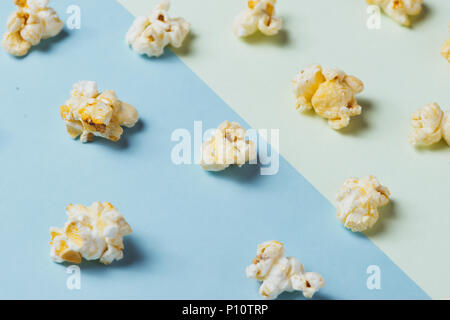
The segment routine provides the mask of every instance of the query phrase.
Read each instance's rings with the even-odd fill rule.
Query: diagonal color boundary
[[[294,119],[314,137],[320,138],[311,140],[309,145],[317,145],[325,139],[331,140],[335,145],[328,151],[336,153],[336,144],[342,136],[323,136],[323,130],[327,130],[326,126],[317,119],[313,119],[309,117],[301,118],[292,113],[283,119],[279,115],[286,115],[286,111],[272,110],[266,118],[258,116],[262,107],[274,102],[273,96],[279,99],[278,104],[283,105],[293,104],[291,100],[284,98],[290,94],[280,89],[279,74],[271,68],[269,74],[273,74],[276,81],[272,81],[256,69],[243,65],[242,62],[257,65],[259,70],[265,71],[260,66],[268,66],[280,52],[277,47],[282,47],[284,43],[297,39],[296,34],[291,31],[296,29],[292,17],[288,20],[291,24],[290,33],[287,41],[281,37],[275,40],[275,44],[257,37],[249,42],[241,43],[235,39],[230,39],[230,30],[222,27],[227,25],[238,7],[242,5],[239,1],[230,1],[226,3],[208,3],[198,0],[202,5],[189,4],[173,1],[174,15],[181,14],[191,22],[195,21],[193,28],[194,37],[189,46],[189,52],[181,50],[175,50],[178,56],[225,101],[253,127],[275,127],[281,127],[287,136],[302,136],[293,132],[292,127],[299,127],[298,123],[293,123]],[[412,220],[399,222],[392,218],[392,214],[386,214],[386,225],[378,224],[378,228],[389,229],[385,233],[378,230],[367,234],[371,239],[413,279],[417,281],[429,294],[436,298],[442,298],[446,293],[446,287],[441,276],[445,271],[449,263],[448,258],[438,253],[448,247],[445,231],[430,235],[436,239],[430,240],[428,235],[424,236],[423,223],[413,220],[420,217],[414,216]],[[304,163],[303,155],[291,153],[293,143],[303,144],[301,140],[289,139],[290,143],[282,137],[281,146],[281,154],[331,201],[332,195],[339,186],[338,182],[329,183],[323,182],[323,178],[311,173],[308,167],[311,163]],[[137,0],[119,0],[132,14],[148,11],[153,4]],[[352,171],[350,167],[340,168],[339,176],[342,181],[349,175],[367,174],[366,170],[355,166]],[[411,205],[405,207],[405,203],[396,190],[395,205],[395,212],[411,212]],[[422,271],[427,268],[423,259],[411,259],[411,256],[417,256],[417,252],[432,263],[437,272],[431,276]],[[214,20],[209,17],[202,19],[197,15],[199,6],[210,12],[214,12]],[[361,142],[353,131],[346,134],[350,148],[356,148],[352,143]],[[444,230],[448,223],[448,217],[444,216],[440,221],[431,221],[433,226]],[[410,233],[405,244],[405,230],[393,232],[401,227],[416,234],[421,233],[421,239],[411,239]],[[279,66],[283,73],[283,80],[286,85],[289,81],[285,67],[281,61]],[[433,161],[445,161],[444,151],[437,151]],[[256,55],[248,56],[252,48],[260,46],[251,53],[256,51],[263,52],[262,57]],[[385,173],[382,180],[385,184],[397,186],[387,178]],[[365,12],[365,5],[351,9],[355,12]],[[238,78],[232,74],[235,69],[243,72],[247,70],[247,74],[240,74]],[[364,23],[365,16],[357,16],[357,23]],[[258,79],[268,79],[266,85],[260,86]],[[243,84],[254,82],[259,85],[245,86],[245,90],[241,89]],[[421,212],[414,203],[412,208],[416,215]],[[314,157],[315,166],[321,165],[322,160]],[[323,55],[322,61],[330,60],[325,51],[319,58]],[[385,22],[387,27],[395,30],[397,26]],[[273,86],[274,90],[260,90],[265,86],[269,87]],[[442,202],[432,203],[438,208],[442,208]],[[386,172],[378,168],[369,173]],[[422,176],[420,178],[434,178],[434,175]],[[271,98],[261,91],[271,92]],[[367,133],[362,133],[360,137],[366,139]],[[310,153],[313,149],[306,147],[304,150]],[[293,73],[291,64],[288,77]],[[323,150],[314,150],[320,154],[324,154]],[[294,5],[291,0],[285,7]],[[311,40],[304,34],[304,41]],[[303,12],[309,8],[303,4]],[[292,52],[288,55],[288,60],[292,58]],[[229,52],[239,52],[238,56]],[[415,250],[415,255],[411,255],[411,250]],[[333,59],[329,62],[338,64]],[[348,10],[347,3],[343,8]],[[395,224],[387,228],[387,224]],[[208,34],[201,31],[209,30]],[[380,34],[380,39],[386,37]],[[242,85],[236,89],[236,84]],[[437,181],[442,185],[442,179]],[[400,137],[403,144],[404,137]],[[324,188],[320,185],[329,185]],[[365,126],[358,123],[357,126]],[[430,160],[430,156],[424,160]],[[300,1],[295,3],[300,5]],[[406,32],[402,30],[396,32]],[[409,195],[409,199],[414,198]],[[399,143],[398,139],[394,142]]]

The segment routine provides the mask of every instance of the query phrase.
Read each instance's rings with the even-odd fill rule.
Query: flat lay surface
[[[246,278],[245,270],[256,253],[257,244],[271,239],[285,243],[286,253],[299,259],[308,271],[320,272],[326,284],[312,299],[441,299],[449,296],[449,246],[450,214],[448,204],[450,172],[449,149],[443,144],[419,151],[408,144],[409,114],[433,100],[447,110],[450,106],[448,86],[450,67],[438,52],[446,39],[450,3],[443,0],[428,1],[426,12],[411,29],[402,28],[383,14],[381,30],[366,29],[366,2],[307,1],[280,0],[275,9],[286,23],[281,34],[272,38],[237,39],[230,28],[234,17],[245,5],[245,1],[172,0],[170,15],[184,17],[193,27],[183,48],[167,51],[158,59],[139,55],[126,46],[125,35],[136,14],[148,12],[158,1],[123,0],[115,1],[50,1],[64,23],[68,19],[67,8],[76,4],[81,10],[81,29],[70,29],[66,26],[61,34],[32,48],[29,55],[19,59],[0,51],[0,85],[2,120],[0,127],[0,241],[4,258],[0,266],[0,298],[110,299],[260,299],[257,281]],[[124,259],[106,266],[94,261],[81,263],[81,290],[68,290],[66,265],[51,262],[49,226],[62,226],[66,220],[65,207],[71,203],[89,205],[94,201],[111,202],[124,216],[134,232],[125,238]],[[245,128],[280,129],[279,170],[275,175],[260,175],[260,165],[246,165],[215,173],[203,171],[199,165],[175,165],[170,157],[176,143],[170,137],[179,128],[194,132],[194,121],[202,121],[203,130],[217,127],[225,120],[240,122]],[[321,117],[298,114],[290,82],[300,69],[314,63],[338,67],[364,81],[366,90],[357,97],[364,110],[343,132],[332,131]],[[69,98],[72,85],[81,80],[96,80],[100,91],[113,89],[119,98],[137,108],[141,120],[116,143],[99,138],[88,144],[69,138],[58,109]],[[335,194],[347,177],[373,174],[391,190],[391,203],[380,209],[380,220],[366,235],[349,231],[336,219]],[[381,271],[381,289],[369,289],[367,282],[374,265]],[[10,1],[0,2],[0,24],[16,8]],[[301,293],[284,293],[281,299],[303,299]]]

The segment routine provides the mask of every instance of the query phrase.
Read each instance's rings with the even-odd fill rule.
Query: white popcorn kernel
[[[14,0],[15,3],[18,8],[8,19],[7,24],[7,31],[4,35],[2,43],[4,49],[12,55],[23,56],[27,54],[32,46],[39,44],[41,40],[53,37],[60,33],[63,27],[63,23],[58,17],[56,12],[51,8],[47,7],[48,1],[38,0]]]
[[[305,272],[304,267],[298,259],[291,257],[285,257],[283,244],[277,241],[268,241],[258,245],[257,256],[253,260],[251,265],[247,267],[246,272],[247,277],[261,281],[262,283],[259,291],[262,297],[269,299],[276,299],[282,292],[302,291],[305,298],[310,298],[320,289],[325,285],[323,278],[320,274],[312,272]]]
[[[339,69],[323,68],[319,65],[312,65],[302,70],[292,81],[293,87],[293,91],[296,97],[296,108],[301,112],[312,109],[320,116],[327,119],[329,124],[332,128],[337,130],[346,127],[350,122],[350,117],[361,114],[362,109],[355,99],[355,94],[362,92],[364,88],[362,81],[355,77],[347,75]]]
[[[233,23],[233,30],[236,36],[241,37],[245,37],[254,33],[258,30],[264,34],[270,36],[276,35],[282,27],[282,20],[279,18],[274,16],[276,0],[249,0],[245,9],[238,14]]]
[[[234,164],[240,167],[249,161],[252,161],[256,159],[256,149],[253,141],[245,140],[246,130],[242,128],[240,124],[236,122],[231,122],[225,121],[215,130],[214,135],[209,138],[202,146],[202,158],[200,163],[203,169],[209,171],[222,171]]]
[[[167,11],[169,10],[169,2],[167,1],[156,6],[148,16],[140,16],[135,19],[126,36],[126,41],[138,54],[145,54],[150,57],[158,57],[162,55],[166,46],[171,45],[176,48],[180,48],[189,31],[191,25],[181,18],[170,18]]]
[[[90,81],[81,81],[73,86],[70,99],[64,105],[60,107],[60,113],[65,122],[68,133],[73,138],[80,136],[80,140],[84,143],[92,140],[93,136],[100,136],[113,141],[118,141],[123,133],[121,126],[132,127],[136,124],[139,118],[137,110],[132,106],[119,100],[113,90],[107,90],[99,94],[96,82]]]
[[[65,261],[80,264],[83,258],[87,260],[95,260],[100,259],[100,262],[106,265],[123,258],[123,237],[132,233],[132,230],[122,215],[114,206],[109,203],[94,202],[91,206],[87,207],[80,205],[70,205],[66,208],[68,217],[68,221],[65,224],[64,228],[57,228],[53,227],[50,229],[51,239],[50,243],[51,247],[50,255],[53,260],[60,263]]]
[[[412,129],[409,136],[410,143],[415,146],[428,146],[437,143],[443,138],[450,145],[450,140],[448,134],[448,111],[444,113],[437,103],[431,103],[419,109],[411,115],[411,121]]]
[[[389,202],[390,192],[387,187],[381,185],[374,176],[369,176],[361,179],[355,178],[348,178],[340,189],[337,195],[337,218],[345,227],[350,229],[354,232],[360,232],[372,227],[377,221],[379,217],[378,207],[386,205]]]
[[[382,8],[385,13],[393,19],[399,23],[405,26],[409,27],[411,23],[410,22],[409,16],[415,16],[420,14],[422,10],[423,0],[365,0],[370,5],[376,5]]]

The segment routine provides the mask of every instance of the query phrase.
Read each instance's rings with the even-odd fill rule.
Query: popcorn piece
[[[354,178],[347,179],[337,194],[337,218],[345,227],[350,229],[354,232],[360,232],[372,227],[379,218],[378,207],[386,205],[389,201],[390,192],[387,187],[381,185],[374,176],[369,176],[362,179]]]
[[[450,39],[448,39],[441,49],[441,53],[444,58],[450,63]],[[450,22],[449,24],[449,31],[450,29]]]
[[[411,120],[412,130],[409,136],[409,140],[412,145],[422,145],[427,146],[436,143],[441,140],[442,136],[441,125],[442,119],[444,114],[440,107],[437,103],[431,103],[421,108],[415,112],[411,116]]]
[[[444,58],[450,63],[450,39],[448,39],[445,43],[441,49],[441,53]]]
[[[439,142],[443,137],[450,147],[449,116],[448,117],[449,111],[444,113],[437,103],[431,103],[419,109],[411,115],[411,120],[412,130],[409,136],[409,140],[412,145],[419,146],[427,146]]]
[[[253,141],[245,141],[246,130],[242,128],[240,124],[236,122],[229,123],[228,121],[224,121],[217,129],[212,137],[202,145],[202,159],[200,163],[204,170],[211,171],[220,171],[224,170],[233,164],[237,164],[240,167],[249,161],[252,161],[256,159],[256,149]]]
[[[64,228],[51,227],[50,231],[51,237],[51,247],[50,256],[56,262],[60,263],[66,261],[72,263],[81,263],[82,259],[91,260],[100,259],[100,262],[106,265],[123,258],[123,237],[132,233],[132,230],[122,215],[114,206],[109,203],[94,202],[91,206],[87,207],[80,205],[70,205],[66,208],[68,217],[68,221],[65,224]]]
[[[168,0],[156,6],[152,12],[147,16],[141,16],[136,18],[126,36],[126,41],[128,45],[131,45],[134,50],[140,54],[145,54],[150,57],[154,56],[158,57],[163,54],[165,47],[169,44],[176,48],[180,48],[189,31],[191,25],[181,18],[170,18],[167,11],[169,10],[170,4]]]
[[[15,0],[14,2],[18,8],[15,12],[10,15],[7,22],[7,31],[4,35],[2,43],[4,49],[12,55],[21,56],[26,55],[32,46],[39,44],[41,40],[47,39],[55,36],[60,33],[63,27],[63,22],[58,18],[57,13],[51,8],[47,8],[49,0]]]
[[[259,29],[264,34],[270,36],[276,35],[282,27],[282,20],[279,18],[274,16],[275,11],[274,7],[277,0],[249,0],[248,3],[247,8],[242,11],[235,19],[233,26],[233,30],[236,36],[241,37],[245,37],[254,33]]]
[[[247,277],[261,281],[260,294],[267,299],[274,299],[284,291],[292,292],[293,290],[302,291],[305,298],[310,298],[320,289],[325,285],[323,278],[320,274],[313,272],[305,272],[304,267],[296,258],[284,256],[284,247],[282,243],[275,241],[268,241],[258,245],[257,256],[253,260],[251,265],[247,267],[246,272]]]
[[[322,117],[327,119],[330,126],[334,129],[340,129],[349,125],[350,117],[361,114],[361,107],[357,102],[354,95],[363,91],[364,87],[363,83],[356,77],[347,75],[342,71],[338,69],[330,69],[326,68],[322,69],[321,65],[311,65],[300,72],[293,81],[293,90],[296,97],[296,108],[303,112],[314,108],[315,112]]]
[[[382,8],[386,14],[399,23],[405,26],[410,27],[410,21],[409,16],[415,16],[420,14],[422,9],[423,0],[366,0],[367,3],[371,5],[376,5]]]
[[[82,81],[75,84],[71,93],[70,99],[66,101],[66,105],[60,106],[60,112],[62,117],[65,121],[67,130],[71,137],[75,138],[81,135],[80,140],[84,143],[92,140],[94,135],[99,136],[115,141],[119,140],[123,132],[121,126],[132,127],[136,124],[139,118],[138,113],[134,107],[117,99],[115,92],[111,90],[107,90],[99,95],[96,82],[90,81]]]

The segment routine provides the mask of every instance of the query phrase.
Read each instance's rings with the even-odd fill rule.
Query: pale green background
[[[450,10],[450,0],[426,0],[425,11],[414,21],[412,29],[402,28],[383,14],[380,30],[369,30],[366,26],[366,4],[364,0],[279,0],[276,9],[285,22],[283,32],[272,38],[255,36],[243,41],[234,37],[231,31],[232,18],[247,4],[244,0],[213,1],[209,0],[172,0],[172,16],[180,15],[192,23],[192,35],[184,49],[176,51],[183,61],[229,105],[254,128],[280,128],[280,153],[322,193],[333,203],[336,191],[347,177],[374,174],[392,191],[392,205],[382,211],[382,218],[375,228],[367,234],[377,245],[433,298],[440,299],[450,296],[450,257],[450,206],[450,153],[444,142],[426,150],[418,150],[408,145],[409,117],[412,112],[425,104],[436,101],[445,109],[450,107],[449,83],[450,66],[439,54],[440,48],[448,37],[447,28]],[[330,129],[325,120],[313,115],[301,115],[296,112],[290,81],[300,69],[313,63],[340,68],[361,78],[367,86],[358,99],[363,108],[363,115],[353,119],[349,128],[337,132]],[[145,13],[159,1],[119,0],[133,14]]]

